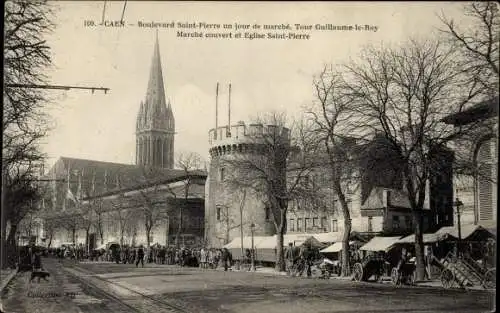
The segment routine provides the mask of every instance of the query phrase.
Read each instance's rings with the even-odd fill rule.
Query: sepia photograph
[[[479,313],[496,312],[497,215],[500,4],[492,1],[447,2],[287,1],[148,1],[5,0],[3,7],[3,100],[0,274],[0,313],[163,313],[343,313],[374,312],[443,313],[448,312]]]

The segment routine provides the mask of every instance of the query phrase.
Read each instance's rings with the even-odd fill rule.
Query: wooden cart
[[[441,263],[442,267],[441,280],[443,287],[450,288],[457,285],[463,288],[474,286],[480,286],[486,289],[496,289],[496,268],[486,269],[471,258],[465,255],[455,256],[451,251]]]
[[[407,262],[403,264],[402,264],[399,271],[397,267],[392,268],[391,275],[391,282],[395,285],[412,285],[415,283],[416,279],[416,266],[414,262]]]
[[[368,256],[361,262],[355,263],[353,269],[353,279],[356,281],[368,281],[372,276],[374,281],[379,281],[384,274],[387,261],[383,257],[377,256]]]

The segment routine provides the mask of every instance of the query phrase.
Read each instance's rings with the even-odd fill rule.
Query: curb
[[[15,270],[11,270],[13,271],[9,274],[8,274],[6,278],[2,279],[0,287],[0,294],[2,294],[5,288],[16,275],[17,273],[17,269]]]

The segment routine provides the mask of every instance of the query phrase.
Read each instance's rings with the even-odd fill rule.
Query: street
[[[493,306],[494,294],[484,291],[445,290],[440,288],[408,287],[394,287],[390,285],[373,283],[357,283],[349,281],[334,279],[327,280],[283,277],[270,273],[227,272],[161,265],[147,265],[143,268],[128,264],[90,263],[76,263],[66,260],[63,266],[53,259],[44,259],[45,268],[51,273],[50,282],[28,283],[29,273],[19,274],[10,284],[2,297],[4,311],[10,313],[36,312],[40,313],[101,312],[236,312],[240,313],[263,312],[489,312]]]

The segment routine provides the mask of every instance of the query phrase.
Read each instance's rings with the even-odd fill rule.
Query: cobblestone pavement
[[[43,266],[51,274],[47,281],[41,280],[38,283],[36,278],[30,283],[29,281],[31,272],[18,273],[5,289],[2,295],[3,312],[10,313],[59,313],[106,312],[131,312],[128,308],[120,303],[106,298],[97,290],[90,288],[79,280],[67,274],[62,265],[56,259],[42,259]]]
[[[447,290],[440,288],[412,287],[395,287],[390,285],[373,283],[359,283],[341,280],[326,280],[282,277],[271,274],[240,272],[226,272],[188,268],[180,268],[172,266],[148,265],[144,268],[137,268],[133,265],[113,264],[94,264],[79,264],[75,269],[82,269],[87,277],[95,277],[112,285],[133,292],[139,292],[153,299],[164,300],[182,307],[188,312],[236,312],[240,313],[263,312],[395,312],[490,312],[493,306],[494,294],[484,291]],[[128,297],[125,292],[121,297]]]

